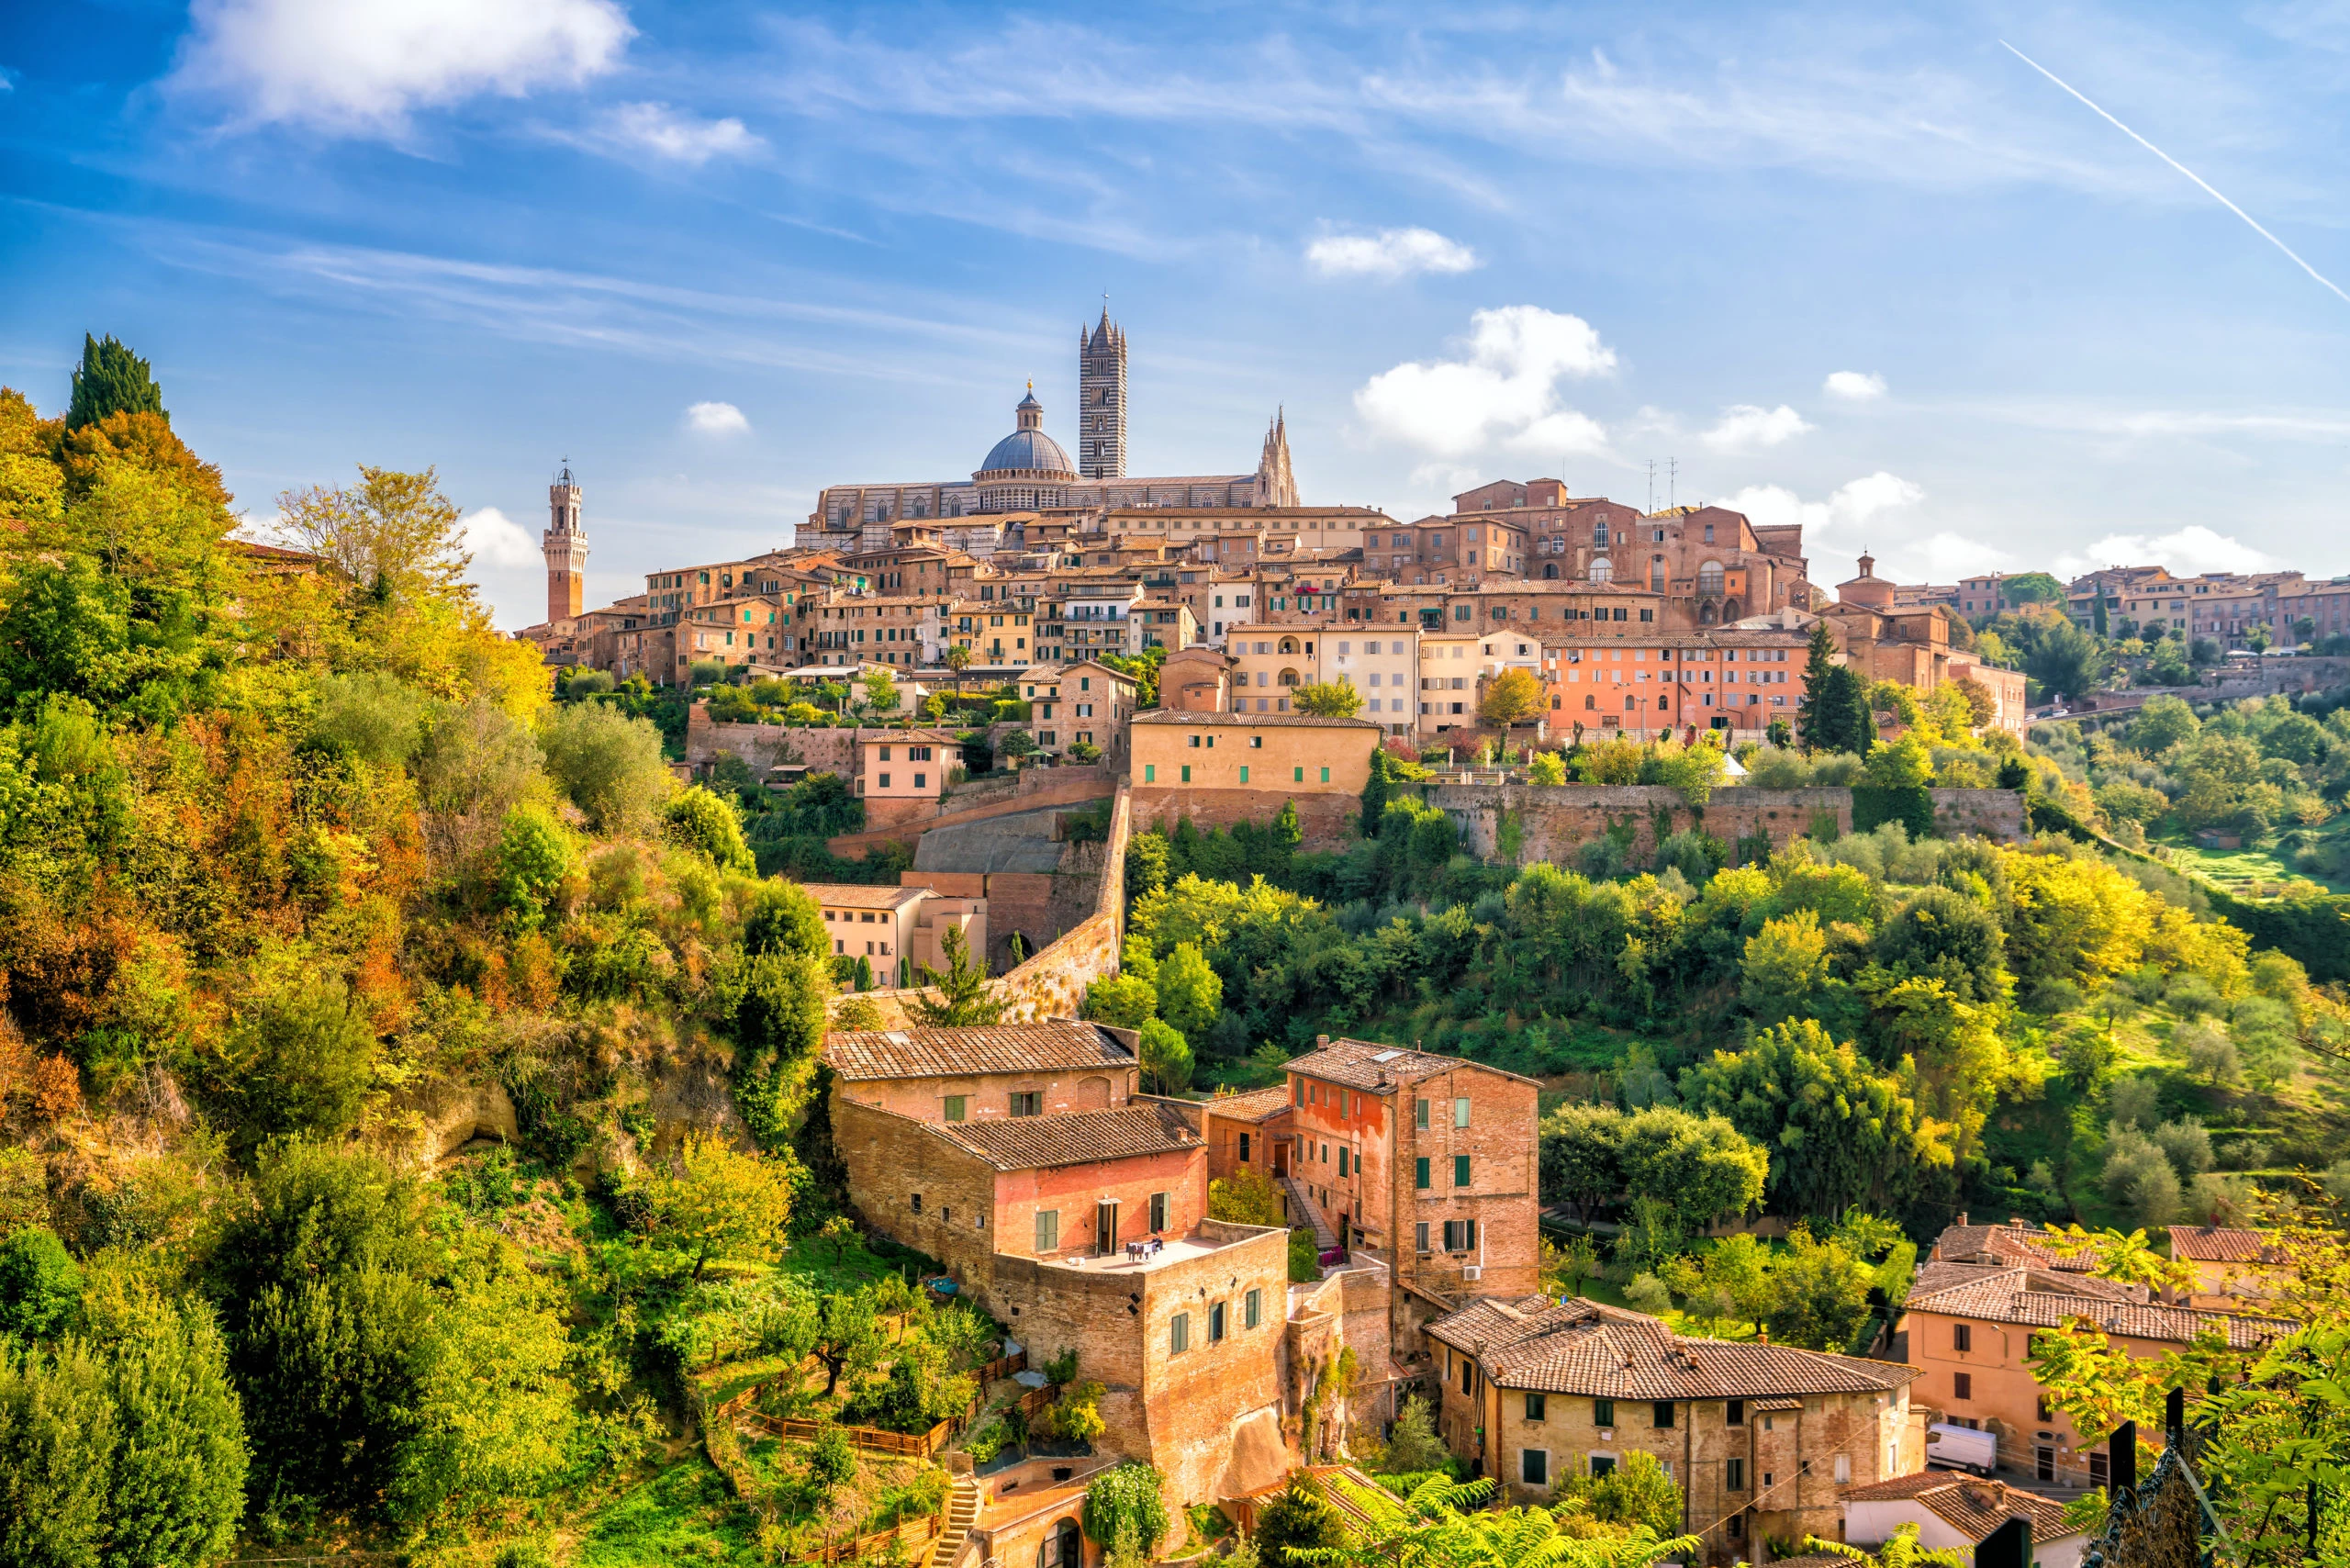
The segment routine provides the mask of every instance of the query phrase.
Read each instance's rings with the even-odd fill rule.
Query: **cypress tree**
[[[1806,753],[1832,748],[1822,733],[1830,673],[1840,667],[1833,663],[1834,639],[1826,621],[1816,621],[1810,633],[1805,674],[1806,702],[1797,714],[1798,737]]]
[[[118,411],[151,412],[169,421],[148,362],[137,356],[113,336],[99,342],[86,334],[83,364],[73,372],[72,396],[65,427],[71,431],[101,421]]]

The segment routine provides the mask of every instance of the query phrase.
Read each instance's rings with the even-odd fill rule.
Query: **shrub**
[[[630,716],[609,705],[590,703],[557,706],[547,712],[539,730],[548,774],[599,833],[609,834],[644,826],[672,786],[663,756],[660,732],[647,720]]]
[[[720,869],[750,872],[755,863],[744,837],[739,817],[732,802],[699,785],[678,791],[669,801],[663,815],[669,836],[675,842],[707,856]]]
[[[1142,1551],[1148,1551],[1168,1533],[1169,1519],[1160,1497],[1165,1480],[1156,1468],[1142,1462],[1125,1462],[1096,1476],[1088,1484],[1081,1514],[1081,1524],[1086,1536],[1099,1542],[1113,1540],[1122,1527],[1132,1531]]]
[[[1300,1227],[1290,1230],[1288,1244],[1288,1278],[1292,1283],[1315,1282],[1321,1278],[1319,1254],[1314,1232],[1309,1228]]]
[[[20,1229],[0,1243],[0,1334],[21,1342],[50,1338],[68,1328],[78,1308],[84,1286],[83,1274],[57,1237],[43,1226]]]

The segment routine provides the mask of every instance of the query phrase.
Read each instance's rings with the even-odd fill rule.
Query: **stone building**
[[[1481,1295],[1516,1296],[1539,1286],[1539,1182],[1536,1131],[1538,1085],[1532,1080],[1472,1061],[1358,1040],[1327,1040],[1286,1065],[1291,1126],[1290,1179],[1348,1247],[1365,1247],[1390,1263],[1398,1288],[1442,1305]]]
[[[1851,1488],[1842,1497],[1843,1523],[1838,1540],[1852,1545],[1876,1547],[1892,1539],[1905,1525],[1915,1526],[1919,1548],[1961,1551],[1970,1562],[1975,1548],[2011,1518],[2021,1518],[2030,1524],[2032,1560],[2037,1568],[2076,1568],[2088,1542],[2085,1531],[2067,1523],[2060,1502],[1992,1479],[1958,1475],[1946,1471],[1922,1471]]]
[[[1247,1092],[1216,1094],[1201,1103],[1202,1133],[1208,1148],[1210,1180],[1226,1180],[1243,1171],[1275,1180],[1288,1175],[1293,1141],[1291,1136],[1290,1091],[1282,1084]]]
[[[1206,826],[1271,821],[1288,802],[1294,804],[1308,847],[1329,847],[1342,842],[1359,815],[1360,794],[1369,778],[1371,755],[1381,745],[1382,727],[1366,718],[1326,718],[1304,714],[1190,711],[1162,708],[1136,714],[1130,722],[1128,771],[1136,831],[1188,817]]]
[[[1662,1464],[1684,1494],[1683,1529],[1702,1538],[1707,1561],[1762,1560],[1762,1540],[1837,1536],[1841,1491],[1924,1468],[1924,1432],[1908,1391],[1919,1372],[1907,1366],[1768,1344],[1684,1338],[1655,1318],[1588,1301],[1530,1296],[1481,1300],[1427,1325],[1443,1392],[1438,1420],[1446,1442],[1481,1474],[1494,1477],[1511,1502],[1546,1502],[1567,1477],[1608,1474],[1628,1451],[1648,1451]]]
[[[826,1042],[825,1059],[834,1077],[836,1099],[869,1105],[913,1119],[946,1124],[1002,1116],[1030,1116],[1121,1107],[1136,1095],[1139,1071],[1134,1031],[1072,1020],[1029,1025],[833,1033]]]
[[[585,565],[588,554],[587,538],[581,524],[582,489],[575,480],[566,462],[550,487],[550,526],[543,535],[543,551],[548,574],[548,622],[580,615],[584,608]]]
[[[1127,339],[1105,310],[1096,327],[1081,331],[1079,346],[1079,457],[1075,460],[1043,427],[1045,410],[1032,385],[1015,409],[1015,430],[994,445],[968,479],[827,486],[797,536],[799,545],[886,546],[898,524],[1020,512],[1061,512],[1173,508],[1192,510],[1294,508],[1298,502],[1282,417],[1270,420],[1254,473],[1147,478],[1128,476]]]
[[[867,958],[881,985],[909,985],[915,970],[923,966],[943,971],[949,966],[944,941],[948,929],[960,933],[972,954],[988,952],[987,901],[983,898],[949,896],[923,887],[804,883],[800,886],[818,904],[836,957]]]

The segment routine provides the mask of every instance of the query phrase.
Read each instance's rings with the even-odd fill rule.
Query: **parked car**
[[[1937,1422],[1930,1427],[1927,1435],[1927,1466],[1963,1470],[1988,1478],[1994,1472],[1997,1454],[1997,1439],[1992,1432]]]

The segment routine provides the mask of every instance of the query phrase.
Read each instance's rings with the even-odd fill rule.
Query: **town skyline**
[[[682,13],[565,0],[518,32],[389,65],[285,48],[269,11],[229,2],[101,28],[0,31],[0,126],[17,148],[0,375],[54,412],[82,330],[132,342],[174,390],[174,416],[262,523],[279,490],[347,479],[355,462],[438,467],[476,523],[476,577],[507,628],[538,618],[537,495],[566,456],[586,486],[594,599],[669,565],[781,546],[825,484],[968,471],[1033,378],[1053,434],[1073,436],[1072,340],[1107,295],[1133,341],[1133,472],[1246,470],[1271,410],[1284,409],[1303,498],[1417,519],[1478,482],[1543,477],[1632,504],[1707,501],[1806,529],[1822,560],[1872,551],[1899,581],[2124,565],[2340,573],[2341,302],[2292,264],[2339,276],[2326,214],[2339,118],[2322,77],[2340,43],[2298,15],[2010,17],[1988,9],[1843,30],[1823,8],[1756,18],[1484,18],[1513,41],[1503,63],[1471,28],[1276,13],[1238,29],[1195,13],[1094,26],[1046,10],[936,9],[911,42],[852,11]],[[2001,49],[2003,39],[2241,205],[2293,258]]]

